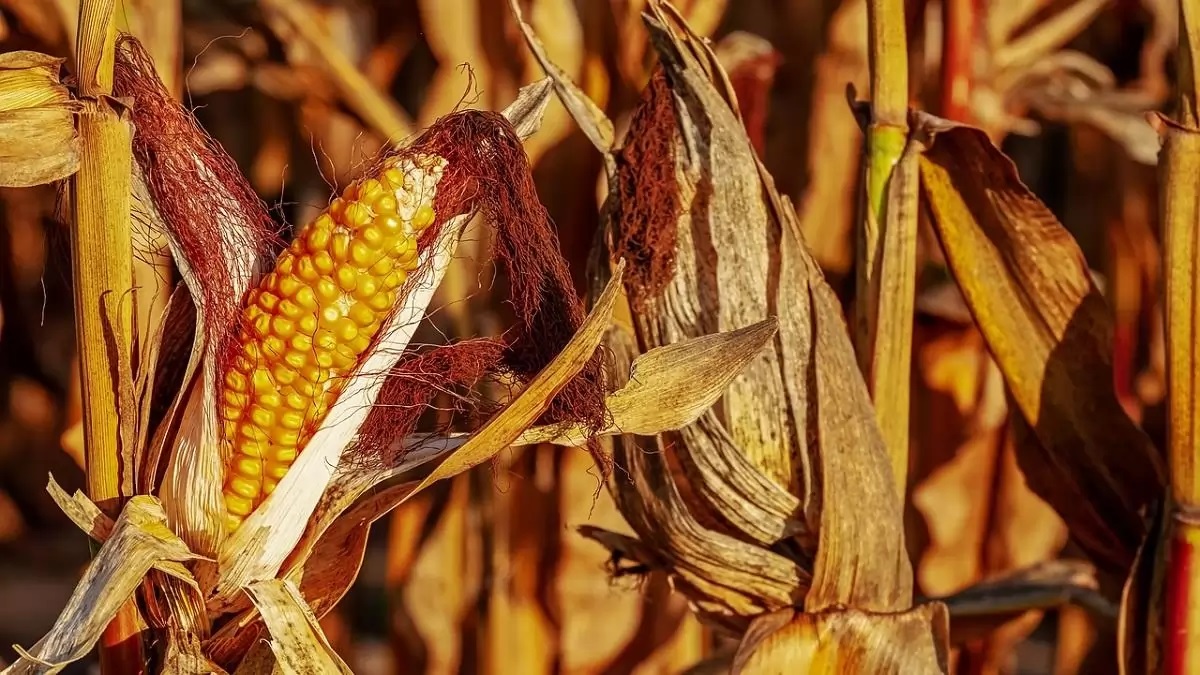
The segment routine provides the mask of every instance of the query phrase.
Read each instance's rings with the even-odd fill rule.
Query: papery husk
[[[801,243],[793,209],[774,191],[773,182],[755,157],[732,101],[734,95],[713,54],[681,24],[670,6],[654,3],[645,19],[665,72],[650,83],[640,123],[635,116],[626,145],[651,140],[640,154],[661,165],[639,175],[645,180],[664,181],[641,185],[619,154],[613,156],[607,215],[611,224],[606,248],[600,250],[597,283],[606,280],[602,258],[624,256],[632,263],[628,291],[640,349],[752,323],[778,312],[779,332],[774,343],[730,389],[719,412],[710,412],[663,443],[671,452],[634,446],[632,438],[619,439],[614,457],[635,480],[615,483],[618,503],[641,541],[590,529],[587,534],[648,567],[668,570],[706,619],[739,631],[757,614],[805,602],[814,610],[844,604],[885,612],[908,609],[911,597],[911,576],[899,520],[882,515],[899,513],[889,463],[847,335],[839,304]],[[794,515],[766,520],[754,531],[738,515],[751,503],[762,513],[772,513],[775,496],[798,501]],[[764,550],[764,546],[791,536],[801,545],[790,558]],[[563,100],[578,100],[583,94],[550,69]],[[600,127],[595,114],[585,109],[576,120],[586,130]],[[609,346],[617,355],[633,346],[614,330]],[[736,486],[755,479],[765,488],[748,495]],[[716,495],[740,495],[746,500],[735,509]],[[675,193],[678,213],[661,205]],[[864,511],[881,517],[861,519]]]
[[[812,614],[799,613],[789,610],[760,618],[749,630],[733,660],[729,675],[776,674],[799,672],[820,675],[949,673],[948,657],[944,646],[947,640],[948,620],[945,608],[937,603],[921,605],[905,612],[892,614],[873,614],[848,609]]]
[[[333,650],[311,610],[307,606],[295,585],[288,581],[274,579],[252,583],[246,590],[265,622],[269,635],[269,644],[280,671],[285,675],[292,675],[341,673],[345,675],[352,675],[352,671]]]
[[[74,118],[80,107],[60,81],[60,71],[65,60],[32,51],[17,51],[0,54],[0,187],[24,187],[49,183],[66,178],[76,172],[79,166],[79,145]]]
[[[1018,444],[1018,458],[1031,487],[1064,517],[1074,537],[1102,567],[1124,574],[1145,532],[1140,510],[1160,494],[1165,477],[1161,458],[1144,433],[1134,425],[1117,399],[1113,384],[1111,354],[1112,326],[1107,306],[1093,282],[1077,246],[1051,212],[1020,181],[1011,162],[993,146],[982,131],[921,114],[917,116],[918,131],[927,147],[921,161],[922,186],[946,259],[1014,398],[1016,413],[1029,422],[1034,434]]]
[[[70,499],[70,512],[78,515],[91,514],[82,521],[92,526],[85,529],[96,538],[108,537],[91,562],[63,611],[47,635],[29,650],[20,650],[21,657],[2,672],[6,675],[59,672],[68,664],[86,656],[120,607],[130,599],[146,574],[154,567],[194,560],[198,557],[168,528],[166,515],[157,499],[143,495],[134,496],[127,502],[114,523],[110,523],[95,504],[79,493]],[[58,490],[63,499],[66,495]]]

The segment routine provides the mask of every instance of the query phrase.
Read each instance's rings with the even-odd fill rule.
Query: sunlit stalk
[[[1195,49],[1200,37],[1200,5],[1182,1],[1180,9],[1178,124],[1166,124],[1160,162],[1164,235],[1168,404],[1168,451],[1171,515],[1169,520],[1161,637],[1164,672],[1170,675],[1200,672],[1200,598],[1195,598],[1197,547],[1200,543],[1200,451],[1196,444],[1200,436],[1197,393],[1200,388],[1200,372],[1197,368],[1198,350],[1195,322],[1198,312],[1196,290],[1200,282],[1200,264],[1197,259],[1197,228],[1200,223],[1200,141],[1195,75],[1200,65]]]
[[[904,0],[870,0],[868,8],[872,117],[867,133],[866,200],[857,242],[856,345],[859,362],[875,402],[878,420],[891,458],[898,495],[905,495],[908,458],[908,434],[911,340],[915,279],[917,167],[914,159],[900,163],[907,143],[908,77]]]
[[[89,497],[112,517],[120,509],[120,421],[118,414],[115,353],[129,354],[129,338],[132,326],[129,293],[132,281],[132,253],[130,227],[131,126],[110,101],[115,33],[114,0],[84,0],[80,5],[76,73],[82,109],[79,114],[80,166],[72,188],[74,224],[71,249],[81,380],[87,489]],[[107,675],[145,672],[136,606],[131,600],[120,610],[103,635],[99,647],[102,672]]]

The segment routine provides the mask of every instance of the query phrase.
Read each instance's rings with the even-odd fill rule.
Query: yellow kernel
[[[403,224],[401,220],[394,215],[378,216],[374,222],[375,227],[379,228],[384,233],[391,236],[397,235],[403,233]]]
[[[269,334],[270,328],[271,316],[266,314],[256,313],[250,320],[251,325],[256,333],[260,336]]]
[[[238,476],[228,482],[228,490],[238,496],[251,499],[258,497],[260,492],[260,485],[259,481],[254,479]]]
[[[393,252],[393,256],[397,264],[404,269],[410,271],[415,269],[418,256],[416,248],[416,242],[414,238],[409,237],[397,243]]]
[[[309,407],[310,403],[309,399],[293,390],[292,392],[288,393],[285,400],[288,408],[298,411],[303,412]]]
[[[293,321],[283,316],[277,316],[272,319],[271,326],[274,336],[284,340],[288,339],[294,335],[296,327]]]
[[[342,316],[340,308],[336,305],[330,305],[322,309],[320,317],[320,325],[324,328],[329,328],[336,324]]]
[[[274,425],[275,419],[274,413],[270,410],[265,409],[259,406],[251,406],[249,417],[252,422],[261,428],[265,429]]]
[[[260,290],[265,290],[275,292],[278,287],[278,276],[271,272],[264,277],[259,286]]]
[[[361,268],[367,268],[374,264],[381,256],[382,254],[365,243],[356,239],[350,246],[349,256],[352,263]]]
[[[328,275],[333,272],[335,265],[335,261],[328,251],[321,251],[313,254],[312,258],[314,266],[321,275]]]
[[[380,181],[374,178],[370,178],[360,183],[358,194],[359,199],[366,201],[374,198],[384,191],[384,187]]]
[[[319,221],[308,228],[305,237],[305,245],[310,253],[315,254],[327,250],[331,234],[329,226],[320,226]]]
[[[297,307],[303,310],[314,311],[317,307],[317,298],[313,288],[307,286],[300,289],[294,297],[294,302]]]
[[[379,284],[373,277],[365,276],[359,280],[354,293],[355,297],[361,301],[368,299],[376,294],[379,290]]]
[[[262,475],[263,463],[260,459],[256,459],[248,457],[238,457],[233,464],[233,469],[236,473],[248,478],[256,478]]]
[[[384,233],[379,228],[372,226],[366,226],[358,233],[357,240],[362,242],[371,247],[377,249],[381,247],[385,239]]]
[[[413,217],[412,222],[413,227],[418,230],[426,228],[433,223],[435,217],[435,213],[432,207],[428,205],[421,205],[416,211]]]
[[[257,302],[257,306],[261,307],[266,312],[273,312],[277,306],[280,297],[268,292],[263,292],[258,295]]]
[[[333,332],[340,341],[348,342],[357,337],[359,332],[357,324],[351,318],[347,317],[338,320],[333,326]]]
[[[296,459],[298,451],[294,446],[289,448],[278,448],[271,452],[270,460],[277,465],[280,464],[291,464]]]
[[[334,368],[342,370],[348,369],[357,362],[358,356],[352,352],[348,345],[339,345],[335,350],[331,352],[331,359]]]
[[[224,524],[227,531],[232,533],[239,528],[243,521],[243,516],[236,515],[228,512],[224,515]]]
[[[290,384],[295,380],[297,376],[294,370],[289,367],[286,363],[279,363],[272,368],[272,376],[279,385],[284,386]]]
[[[299,431],[280,428],[276,426],[271,433],[271,437],[275,444],[276,448],[287,447],[296,448],[299,441]]]
[[[289,366],[296,370],[300,370],[307,366],[308,362],[308,354],[304,352],[288,351],[284,356],[284,360],[287,364]]]
[[[271,478],[278,480],[283,478],[290,469],[290,464],[268,464],[267,469],[268,480],[273,479]]]
[[[375,294],[364,300],[370,308],[378,312],[383,312],[389,310],[394,302],[395,296],[393,291],[387,290]]]
[[[275,271],[282,279],[293,275],[295,267],[294,258],[291,256],[283,256],[276,266]]]
[[[263,487],[263,494],[267,496],[271,495],[278,485],[278,481],[269,479],[264,482]]]
[[[393,271],[395,264],[390,258],[385,256],[381,258],[370,267],[369,272],[372,275],[378,277],[385,277]]]
[[[302,387],[305,382],[318,385],[328,381],[329,375],[328,370],[319,366],[311,364],[307,364],[299,371],[304,381],[298,381],[296,384]],[[312,397],[312,392],[307,395]],[[301,393],[304,393],[301,388]]]
[[[350,235],[345,232],[338,232],[333,235],[330,250],[330,254],[335,262],[343,262],[347,260],[350,241]]]
[[[311,400],[312,396],[314,396],[317,390],[315,384],[304,377],[300,377],[293,383],[292,387],[302,396],[307,400]]]
[[[366,351],[370,343],[370,337],[360,334],[350,342],[351,348],[357,353],[361,354]]]
[[[240,410],[248,404],[249,398],[246,394],[229,390],[225,390],[223,397],[226,405],[232,408]]]
[[[283,405],[283,397],[280,396],[278,391],[272,391],[272,392],[258,395],[258,404],[265,408],[273,410]]]
[[[323,278],[316,283],[316,294],[320,303],[328,303],[332,302],[340,297],[341,292],[337,284],[330,279]]]
[[[312,338],[304,334],[295,334],[292,338],[289,344],[293,351],[304,352],[311,351],[313,344]]]
[[[331,331],[322,329],[316,335],[314,342],[317,349],[323,351],[329,351],[334,349],[337,345],[337,339]]]
[[[282,339],[274,335],[268,335],[263,340],[263,349],[265,354],[272,358],[278,358],[284,355],[286,351],[286,345]]]
[[[318,324],[316,316],[312,314],[306,314],[305,316],[301,317],[297,323],[297,329],[299,334],[312,335],[317,330]]]
[[[397,190],[403,188],[404,184],[404,174],[397,167],[391,167],[384,171],[383,176],[392,187]]]
[[[334,223],[338,223],[343,222],[346,207],[348,203],[347,201],[341,198],[335,198],[330,204],[327,210],[328,214]]]
[[[348,227],[356,230],[363,227],[371,222],[373,215],[368,207],[363,202],[354,202],[347,207],[345,217],[345,222]]]
[[[304,424],[304,416],[298,412],[290,411],[285,411],[279,417],[279,423],[282,428],[290,430],[298,430],[302,428]]]
[[[255,370],[251,379],[254,391],[259,394],[274,392],[275,388],[275,384],[271,377],[269,372],[264,368],[259,367]]]
[[[247,391],[248,382],[245,374],[236,370],[231,370],[226,374],[225,381],[225,386],[230,390],[243,393]]]
[[[230,514],[244,517],[250,514],[254,506],[253,500],[233,494],[227,493],[225,496],[226,509]],[[230,526],[229,521],[226,526]],[[236,529],[231,527],[230,529]]]
[[[317,270],[311,257],[307,256],[303,256],[298,259],[296,265],[297,274],[300,278],[309,283],[315,282],[320,278],[320,274]]]
[[[390,215],[396,213],[398,209],[398,204],[396,199],[393,195],[385,193],[376,197],[372,203],[372,206],[375,213],[381,215],[386,214]]]
[[[375,312],[361,302],[352,305],[349,310],[348,315],[357,325],[362,326],[370,325],[375,319]]]
[[[315,355],[315,359],[318,366],[324,369],[332,369],[334,365],[334,360],[332,354],[329,352],[319,352]]]
[[[383,287],[387,290],[394,290],[405,282],[407,275],[405,271],[398,269],[386,275],[383,279]]]
[[[349,267],[342,267],[337,270],[337,281],[342,290],[349,292],[354,290],[357,284],[358,271]]]
[[[292,297],[303,286],[302,282],[298,279],[291,275],[279,277],[278,286],[281,296]]]

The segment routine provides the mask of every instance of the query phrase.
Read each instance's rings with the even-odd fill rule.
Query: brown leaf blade
[[[1011,391],[1017,412],[1029,423],[1035,442],[1018,443],[1019,458],[1033,489],[1063,515],[1075,536],[1098,564],[1120,571],[1127,570],[1145,531],[1139,509],[1158,496],[1164,481],[1161,457],[1120,406],[1114,390],[1111,357],[1112,328],[1107,306],[1094,284],[1076,244],[1050,211],[1021,183],[1011,162],[978,130],[923,115],[917,118],[928,147],[921,161],[922,184],[947,261]]]

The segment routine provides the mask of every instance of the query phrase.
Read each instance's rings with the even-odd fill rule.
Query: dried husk
[[[760,618],[751,628],[733,660],[730,675],[797,672],[816,674],[908,674],[949,672],[948,656],[944,647],[947,639],[948,619],[944,606],[926,603],[900,614],[870,614],[854,610],[835,610],[814,614],[795,613],[789,610]]]
[[[711,51],[684,26],[671,6],[653,2],[645,19],[663,68],[651,81],[622,150],[608,157],[610,194],[604,210],[610,226],[598,254],[594,284],[605,282],[608,258],[624,257],[631,263],[626,282],[636,337],[616,327],[609,336],[609,348],[628,363],[636,352],[680,340],[745,327],[775,315],[780,325],[773,343],[755,359],[714,410],[657,443],[618,437],[613,457],[632,479],[614,484],[617,502],[638,538],[587,528],[583,534],[650,568],[666,570],[705,620],[741,632],[756,615],[800,605],[810,612],[844,604],[881,612],[906,611],[911,605],[911,575],[903,540],[890,466],[846,332],[839,305],[801,241],[795,215],[757,159],[742,127],[731,87]],[[549,64],[547,68],[564,102],[601,151],[607,151],[604,120],[576,87]],[[648,170],[625,155],[631,146],[660,165]],[[787,556],[766,548],[790,539]]]
[[[53,57],[33,51],[17,51],[0,54],[0,187],[24,187],[48,183],[66,178],[77,171],[79,164],[79,142],[75,127],[74,115],[80,108],[60,80],[60,70],[65,59]]]
[[[96,539],[106,539],[87,569],[63,611],[46,636],[3,671],[4,675],[59,672],[68,664],[86,656],[120,607],[132,596],[144,577],[153,567],[193,560],[198,558],[168,527],[166,514],[157,499],[142,494],[128,500],[114,524],[101,513],[98,507],[80,493],[68,499],[59,489],[60,502],[74,504],[69,510],[91,526],[85,530]]]
[[[1034,433],[1018,437],[1018,458],[1031,487],[1065,518],[1073,536],[1101,567],[1124,574],[1144,536],[1142,508],[1161,493],[1164,477],[1161,457],[1119,404],[1113,387],[1110,314],[1074,241],[1049,210],[1020,181],[1012,164],[979,130],[920,114],[918,131],[927,147],[921,159],[922,190],[948,263],[1013,396],[1014,410]]]

